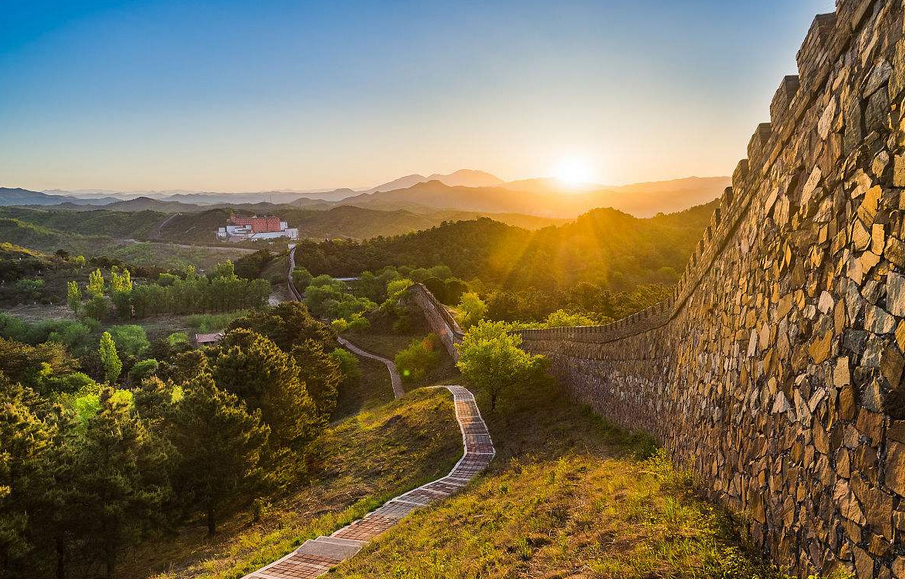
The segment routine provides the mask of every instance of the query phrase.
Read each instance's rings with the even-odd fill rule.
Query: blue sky
[[[409,173],[447,172],[460,168],[484,169],[509,180],[547,174],[564,158],[581,159],[594,181],[613,184],[687,176],[730,174],[757,123],[769,119],[768,104],[783,74],[796,73],[795,55],[815,13],[832,11],[834,0],[651,0],[442,2],[288,1],[45,1],[1,0],[0,23],[0,185],[31,188],[180,189],[238,191],[369,186]]]

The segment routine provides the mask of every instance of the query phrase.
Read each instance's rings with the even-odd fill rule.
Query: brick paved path
[[[447,389],[453,394],[456,416],[463,436],[464,454],[449,474],[444,477],[400,495],[358,520],[328,536],[323,536],[307,541],[295,551],[279,560],[248,575],[244,579],[300,579],[318,577],[343,561],[353,556],[370,540],[378,536],[414,510],[447,497],[461,489],[474,477],[486,468],[496,453],[488,431],[471,392],[463,386],[437,386]]]
[[[394,362],[390,360],[363,350],[342,337],[337,337],[338,341],[346,348],[358,355],[382,362],[387,368],[390,374],[392,387],[396,399],[401,397],[405,394],[402,385],[401,378]]]

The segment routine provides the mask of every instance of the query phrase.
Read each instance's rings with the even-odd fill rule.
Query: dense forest
[[[223,517],[273,489],[307,479],[309,444],[327,423],[333,413],[348,356],[335,351],[335,338],[330,328],[312,318],[302,304],[290,303],[255,311],[232,322],[222,342],[199,351],[174,335],[149,343],[141,326],[113,326],[96,338],[91,320],[28,324],[6,315],[0,319],[0,442],[0,576],[13,579],[114,576],[124,550],[162,534],[172,534],[188,522],[202,518],[212,534]]]
[[[532,289],[543,292],[569,289],[581,282],[588,282],[617,291],[628,290],[642,284],[671,284],[675,282],[712,216],[714,202],[678,213],[641,219],[610,209],[598,209],[581,216],[574,222],[558,227],[549,227],[533,232],[485,219],[444,224],[427,230],[395,237],[379,237],[363,242],[332,240],[321,242],[301,242],[296,252],[296,263],[315,275],[325,273],[335,276],[354,276],[365,270],[376,271],[387,266],[428,267],[447,264],[454,275],[467,280],[476,279],[504,290],[517,291]]]

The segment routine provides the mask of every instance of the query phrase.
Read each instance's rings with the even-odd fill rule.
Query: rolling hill
[[[561,218],[571,218],[595,208],[612,208],[640,217],[683,210],[716,199],[729,184],[729,177],[691,178],[664,182],[640,184],[613,188],[598,189],[593,185],[585,185],[577,192],[569,190],[555,179],[536,179],[483,187],[450,186],[436,180],[418,184],[404,189],[366,193],[343,200],[340,204],[387,210],[402,209],[417,211],[418,206],[430,208],[491,213],[516,213]]]
[[[330,191],[293,191],[289,190],[240,193],[194,192],[179,191],[114,193],[94,190],[41,192],[0,188],[0,206],[60,206],[71,209],[89,208],[99,206],[118,211],[152,210],[167,213],[181,213],[233,206],[254,211],[268,211],[287,205],[313,210],[323,210],[350,205],[374,210],[395,211],[403,210],[422,215],[440,210],[462,211],[478,214],[497,213],[529,215],[554,218],[573,218],[594,208],[610,207],[641,217],[682,210],[717,198],[729,184],[729,177],[690,178],[616,186],[606,186],[590,183],[568,186],[556,179],[540,178],[506,182],[489,173],[473,170],[460,170],[448,174],[408,175],[365,190],[343,188]]]

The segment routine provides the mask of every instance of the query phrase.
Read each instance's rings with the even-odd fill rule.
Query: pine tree
[[[81,291],[76,281],[69,281],[67,284],[67,303],[72,311],[76,314],[78,314],[81,307],[82,295]]]
[[[299,378],[305,385],[317,408],[318,414],[327,421],[335,409],[338,395],[338,388],[343,378],[340,365],[320,344],[314,340],[308,339],[303,343],[292,348],[290,354],[296,363],[299,373]]]
[[[102,273],[99,268],[90,273],[87,288],[87,292],[91,295],[97,297],[104,295],[105,285],[105,281]]]
[[[249,414],[245,404],[233,394],[218,389],[210,375],[203,373],[184,385],[184,397],[173,406],[171,440],[181,459],[175,484],[178,494],[205,511],[209,534],[215,534],[220,508],[232,498],[263,480],[263,473],[259,466],[263,449],[267,442],[270,429],[262,423],[260,409]]]
[[[217,386],[237,395],[253,409],[261,409],[264,421],[272,428],[271,441],[278,446],[287,446],[300,444],[313,437],[320,423],[316,408],[303,383],[299,379],[299,372],[294,360],[282,351],[269,339],[249,330],[239,329],[230,332],[225,336],[214,360],[212,375]]]
[[[87,534],[89,545],[102,558],[108,579],[113,578],[119,554],[125,548],[137,542],[144,531],[156,521],[162,503],[169,493],[164,448],[151,434],[145,424],[132,410],[123,398],[115,396],[113,388],[103,388],[100,394],[100,411],[89,419],[78,455],[78,487],[82,494],[84,514],[89,526]]]
[[[35,547],[30,529],[33,524],[31,511],[32,497],[53,482],[46,476],[45,463],[54,435],[54,427],[41,419],[29,405],[30,400],[36,399],[34,393],[18,384],[12,382],[0,372],[0,524],[0,577],[28,577],[28,571],[24,567],[26,557]]]
[[[99,347],[99,355],[104,372],[104,377],[108,382],[113,383],[117,380],[122,370],[122,363],[116,351],[116,346],[112,337],[109,332],[104,332],[101,337]]]

